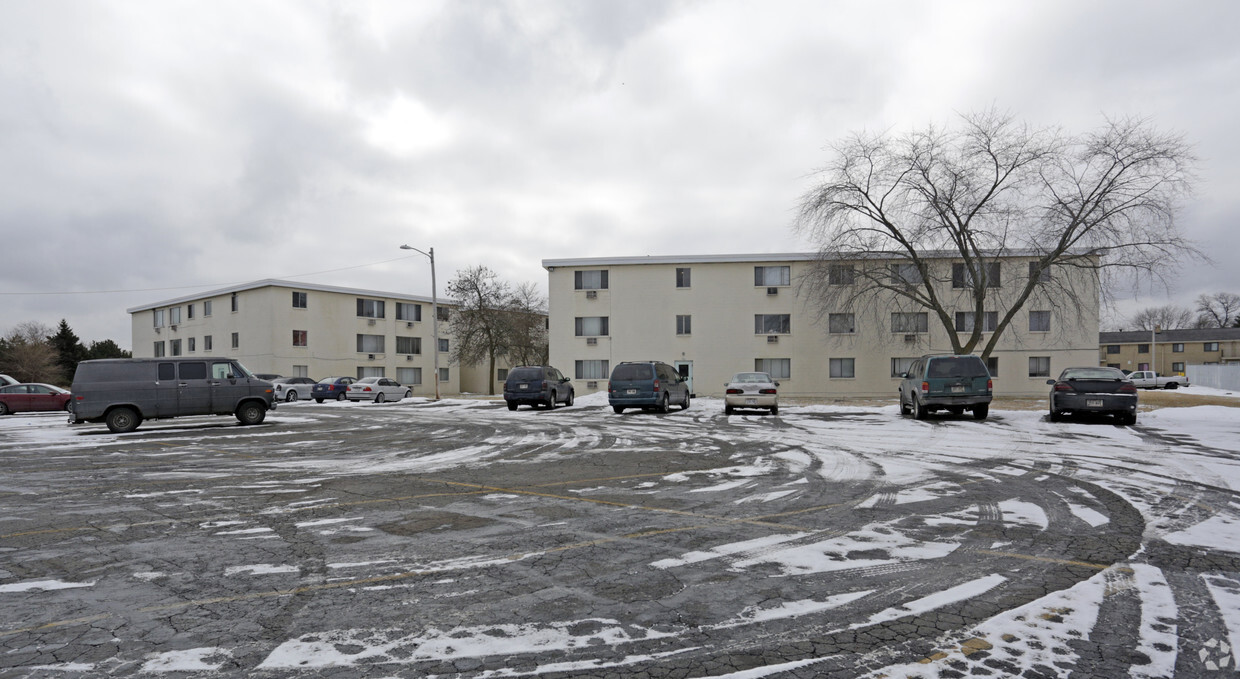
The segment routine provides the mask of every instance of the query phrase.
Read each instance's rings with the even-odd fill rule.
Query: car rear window
[[[1109,368],[1082,368],[1065,370],[1060,379],[1099,380],[1123,380],[1125,377],[1122,372],[1117,369]]]
[[[542,378],[542,370],[539,368],[528,367],[524,368],[519,368],[512,370],[509,374],[508,379],[515,380],[534,380]]]
[[[621,364],[616,367],[611,377],[612,380],[648,380],[653,379],[654,373],[651,365],[647,364]]]
[[[928,377],[933,378],[966,377],[988,377],[988,371],[980,358],[973,356],[965,356],[963,357],[944,357],[931,359],[928,370]]]

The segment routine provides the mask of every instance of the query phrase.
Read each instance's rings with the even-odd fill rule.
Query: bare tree
[[[547,301],[534,283],[528,282],[517,285],[510,297],[508,305],[509,334],[511,341],[506,354],[512,365],[546,365],[549,361],[549,346],[547,326]]]
[[[956,129],[932,127],[902,135],[858,133],[833,146],[834,161],[818,173],[819,183],[803,196],[795,228],[817,243],[818,261],[800,281],[800,289],[821,317],[834,310],[927,311],[946,329],[954,351],[989,354],[1018,313],[1030,300],[1075,310],[1125,280],[1165,280],[1178,258],[1202,256],[1180,233],[1174,218],[1179,201],[1191,189],[1193,156],[1181,137],[1159,133],[1142,120],[1111,120],[1095,132],[1072,136],[1055,129],[1034,130],[995,110],[962,116]],[[1017,255],[1031,261],[1029,271],[1003,277],[1004,298],[997,298],[996,262]],[[997,311],[994,324],[973,322],[957,330],[955,316],[961,295],[967,297],[972,319]],[[949,281],[959,294],[944,294],[944,284]],[[1056,275],[1074,270],[1083,275]]]
[[[58,364],[59,354],[49,339],[53,331],[43,324],[31,321],[19,324],[0,340],[0,371],[9,375],[22,382],[41,382],[55,384],[64,384],[66,378]]]
[[[1240,295],[1226,292],[1220,292],[1212,295],[1202,294],[1196,300],[1196,310],[1199,315],[1199,320],[1204,321],[1203,327],[1211,327],[1224,328],[1233,326],[1240,322]]]
[[[1156,327],[1161,330],[1185,329],[1196,327],[1196,316],[1192,310],[1186,307],[1171,304],[1162,306],[1146,308],[1139,311],[1130,319],[1131,330],[1154,330]]]
[[[482,264],[456,272],[454,279],[448,285],[448,295],[458,305],[451,318],[450,325],[454,343],[451,355],[453,361],[460,365],[489,361],[489,394],[495,394],[495,366],[497,358],[504,356],[507,352],[509,344],[506,308],[511,296],[510,286],[499,278],[497,273]]]

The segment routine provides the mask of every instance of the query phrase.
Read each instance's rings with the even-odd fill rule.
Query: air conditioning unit
[[[777,295],[779,291],[779,287],[768,287],[767,290],[767,295]]]
[[[775,335],[767,336],[767,343],[770,344],[779,343],[779,336]]]
[[[162,333],[161,332],[161,328],[159,327],[155,327],[154,330],[156,334]]]
[[[596,337],[589,337],[585,340],[588,346],[592,346],[597,345],[598,341]]]
[[[916,334],[904,334],[904,341],[907,343],[911,343],[915,342],[917,338]]]
[[[406,360],[408,361],[412,361],[413,359],[413,355],[406,355]]]
[[[596,381],[587,381],[587,388],[592,388],[590,389],[597,388],[598,386],[598,382]]]
[[[376,320],[374,319],[368,319],[368,325],[373,326],[376,324]]]
[[[178,326],[174,324],[169,326],[171,331],[176,331],[178,327]]]
[[[596,299],[598,295],[597,290],[590,290],[586,292],[586,299]]]
[[[368,354],[368,359],[370,360],[374,360],[375,358],[375,354]]]

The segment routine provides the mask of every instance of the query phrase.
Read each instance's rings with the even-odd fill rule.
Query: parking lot
[[[1240,640],[1240,411],[1216,405],[1145,412],[1136,428],[1097,422],[1049,423],[1045,411],[992,410],[988,421],[944,416],[921,421],[898,417],[896,405],[785,406],[779,414],[724,414],[721,400],[698,399],[683,413],[615,415],[597,393],[566,409],[509,411],[497,400],[282,404],[260,426],[242,427],[226,416],[148,422],[132,434],[113,435],[100,425],[68,426],[62,413],[0,419],[0,677],[192,676],[437,677],[587,676],[664,677],[1236,676],[1234,648]]]

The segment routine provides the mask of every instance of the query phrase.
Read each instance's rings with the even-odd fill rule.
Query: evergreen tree
[[[87,359],[87,350],[78,337],[71,329],[66,320],[62,319],[55,334],[48,338],[49,343],[57,352],[56,362],[61,375],[70,380],[75,373],[78,362]]]
[[[101,341],[92,341],[86,355],[88,360],[114,358],[132,358],[132,352],[121,349],[112,339],[106,339]]]

